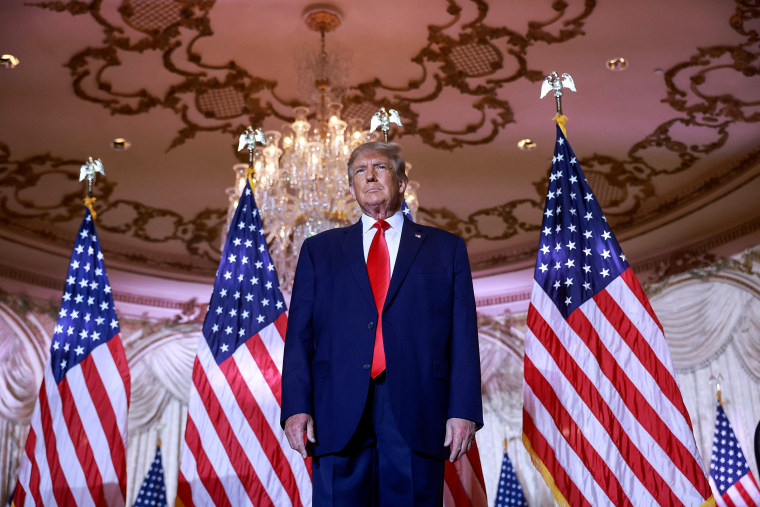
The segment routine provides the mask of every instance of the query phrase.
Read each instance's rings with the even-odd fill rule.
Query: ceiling
[[[552,71],[571,73],[579,92],[566,92],[563,102],[570,142],[614,230],[635,267],[696,245],[755,245],[760,243],[760,7],[749,1],[640,0],[636,2],[432,0],[338,1],[333,3],[343,14],[342,26],[327,35],[327,51],[336,44],[351,48],[352,64],[343,103],[344,119],[357,118],[369,125],[370,114],[382,106],[398,109],[405,126],[393,135],[414,167],[409,176],[420,183],[420,220],[464,236],[476,276],[513,272],[533,264],[555,135],[553,98],[539,101],[540,81]],[[300,93],[293,54],[305,45],[316,49],[320,35],[306,28],[302,14],[310,2],[198,0],[47,1],[5,0],[0,25],[0,51],[21,59],[16,69],[0,69],[0,265],[55,280],[62,276],[83,211],[79,166],[90,156],[102,158],[107,175],[95,183],[98,234],[109,266],[154,277],[210,283],[218,262],[221,228],[226,215],[226,188],[232,185],[238,135],[247,124],[277,130],[293,119],[292,107],[310,101]],[[607,70],[605,61],[623,56],[630,64],[622,73]],[[116,136],[129,139],[132,149],[116,152],[109,145]],[[516,145],[521,138],[532,138],[537,148],[522,152]]]

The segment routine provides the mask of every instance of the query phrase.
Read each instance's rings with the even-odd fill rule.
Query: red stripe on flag
[[[747,505],[754,505],[755,503],[753,499],[744,487],[739,480],[733,486],[742,498]]]
[[[119,486],[122,493],[122,498],[126,498],[126,468],[124,444],[117,423],[116,416],[107,391],[94,362],[92,354],[88,354],[80,363],[84,379],[101,423],[105,436],[109,444],[112,463],[119,482]]]
[[[276,400],[279,408],[281,405],[281,374],[269,353],[259,334],[255,334],[245,342],[245,344],[265,379]]]
[[[730,496],[729,491],[730,493],[730,489],[729,488],[722,496],[722,498],[727,507],[737,507],[737,506],[733,501],[733,500]],[[743,506],[741,507],[745,507],[747,506]]]
[[[529,413],[523,407],[523,426],[524,432],[531,445],[532,449],[535,454],[541,461],[546,469],[551,475],[553,480],[559,491],[563,492],[568,505],[587,507],[592,506],[574,482],[569,476],[564,468],[558,461],[553,448],[549,445],[544,436],[535,425]]]
[[[471,449],[467,453],[467,457],[475,473],[477,479],[483,491],[485,492],[484,476],[482,470],[481,461],[477,444],[473,439],[473,443]]]
[[[48,402],[46,387],[46,380],[43,379],[39,397],[40,414],[48,466],[50,473],[54,496],[58,505],[77,505],[61,468],[56,447],[56,436],[52,426],[52,419]]]
[[[231,505],[224,488],[213,466],[209,460],[201,441],[200,436],[192,418],[188,416],[187,420],[185,438],[186,442],[194,457],[196,462],[196,468],[199,479],[216,506],[221,507],[231,507]],[[192,505],[192,493],[190,490],[186,505]],[[196,357],[196,369],[201,369]]]
[[[220,366],[232,390],[240,410],[259,441],[263,451],[291,500],[292,505],[301,505],[301,500],[297,482],[290,465],[277,438],[267,421],[256,399],[243,379],[242,374],[232,356],[223,362]],[[247,342],[261,341],[257,334]]]
[[[557,428],[561,428],[561,434],[577,455],[581,458],[600,489],[604,490],[607,495],[614,505],[633,505],[623,490],[617,478],[612,472],[604,460],[585,437],[575,421],[567,411],[551,385],[542,375],[532,362],[530,357],[526,356],[524,362],[525,381],[534,393],[540,393],[544,397],[539,399],[554,421]],[[573,384],[578,385],[577,379]]]
[[[627,465],[638,479],[661,505],[681,505],[680,501],[664,480],[648,462],[631,439],[597,389],[574,359],[567,351],[554,332],[537,311],[529,312],[527,325],[552,357],[564,375],[574,387],[577,393],[605,429],[614,445],[618,448]],[[575,310],[568,318],[568,323],[575,329],[572,323],[579,324],[583,334],[576,331],[580,337],[586,338],[585,342],[599,362],[602,369],[621,395],[635,393],[639,394],[640,401],[649,407],[637,391],[636,387],[617,365],[582,312]],[[651,410],[648,416],[654,418],[661,423],[655,412]]]
[[[698,472],[701,468],[694,457],[679,438],[675,436],[669,427],[622,369],[620,365],[605,346],[591,323],[582,312],[576,311],[568,316],[567,322],[576,334],[581,337],[598,360],[601,370],[612,384],[631,413],[641,425],[657,443],[673,463],[689,481],[699,491],[698,485],[705,480]],[[708,496],[703,493],[703,497]]]
[[[39,491],[41,478],[38,464],[34,454],[35,452],[37,436],[32,425],[28,435],[25,451],[30,462],[31,467],[29,485],[29,489],[36,505],[43,505],[42,499]],[[25,491],[22,487],[17,486],[16,491],[17,493],[15,499],[16,504],[20,506],[24,505]]]
[[[471,506],[470,500],[465,491],[460,481],[454,464],[447,460],[446,459],[445,464],[444,476],[446,485],[448,487],[456,507],[466,507]]]
[[[286,333],[287,323],[288,321],[287,314],[288,313],[284,312],[275,320],[274,324],[280,336],[284,340]]]
[[[180,469],[178,478],[177,495],[177,500],[174,505],[179,504],[183,507],[194,507],[194,503],[192,499],[192,490],[184,475]]]
[[[198,367],[194,370],[193,381],[211,422],[236,474],[253,505],[273,505],[272,500],[267,493],[232,428],[225,412],[207,378],[206,373],[198,362]]]
[[[129,368],[124,349],[123,344],[118,333],[117,332],[107,343],[112,357],[124,385],[125,389],[127,406],[129,405],[131,393],[131,377],[129,372]]]
[[[78,413],[72,392],[68,383],[66,376],[58,384],[58,389],[61,401],[62,414],[84,474],[88,489],[96,505],[105,505],[106,501],[104,496],[102,478],[94,454]]]
[[[627,314],[609,294],[606,290],[602,290],[593,298],[601,312],[620,335],[639,361],[657,382],[663,393],[688,422],[689,417],[682,400],[679,388],[673,376],[666,366],[659,359],[647,340],[630,320]]]
[[[639,301],[639,302],[645,309],[664,335],[664,330],[653,309],[645,293],[638,280],[633,272],[632,268],[629,267],[619,276],[626,284]]]

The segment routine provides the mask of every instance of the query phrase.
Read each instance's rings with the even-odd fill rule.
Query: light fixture
[[[621,57],[618,57],[607,60],[606,65],[606,69],[616,72],[624,71],[628,66],[628,62],[625,58]]]
[[[16,67],[20,64],[20,60],[13,55],[9,54],[4,54],[0,56],[0,66],[6,69],[12,69]]]
[[[342,120],[340,98],[348,87],[351,55],[348,50],[332,45],[328,54],[325,44],[325,34],[338,28],[342,22],[342,12],[331,6],[321,4],[305,8],[303,16],[306,27],[321,34],[321,44],[317,51],[306,49],[295,55],[300,94],[309,100],[312,107],[297,107],[294,111],[295,121],[286,127],[286,132],[266,131],[266,146],[256,148],[254,155],[255,198],[268,234],[267,242],[280,279],[281,291],[290,293],[300,248],[305,239],[322,231],[350,224],[358,220],[361,212],[349,190],[347,178],[347,163],[352,149],[366,142],[380,140],[379,132],[370,133],[361,126],[370,122],[359,119]],[[229,189],[228,224],[232,216],[246,181],[247,164],[237,164],[233,167],[236,179],[235,186]],[[418,207],[417,190],[420,184],[410,180],[404,197],[412,218],[416,217]],[[308,120],[310,110],[314,111],[313,123]],[[406,163],[407,176],[412,164]]]
[[[530,151],[535,149],[537,145],[534,141],[529,138],[524,138],[517,143],[518,148],[522,151]]]
[[[116,138],[111,141],[111,147],[116,151],[125,151],[131,148],[131,142],[124,138]]]

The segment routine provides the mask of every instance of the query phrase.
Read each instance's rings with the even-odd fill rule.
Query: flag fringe
[[[524,432],[523,434],[522,439],[524,445],[530,456],[534,466],[538,471],[547,485],[550,489],[557,503],[561,507],[571,507],[558,488],[551,474],[533,449],[527,436]]]

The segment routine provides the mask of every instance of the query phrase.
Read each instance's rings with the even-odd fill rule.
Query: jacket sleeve
[[[476,309],[470,266],[464,241],[458,237],[454,263],[454,274],[451,345],[450,356],[450,376],[448,417],[464,418],[475,422],[479,429],[483,424],[480,366]]]
[[[282,375],[282,399],[281,422],[283,426],[287,418],[298,413],[307,413],[313,416],[312,389],[312,360],[314,352],[313,325],[313,309],[315,294],[315,283],[314,268],[309,249],[308,239],[302,247],[296,269],[285,340]]]

